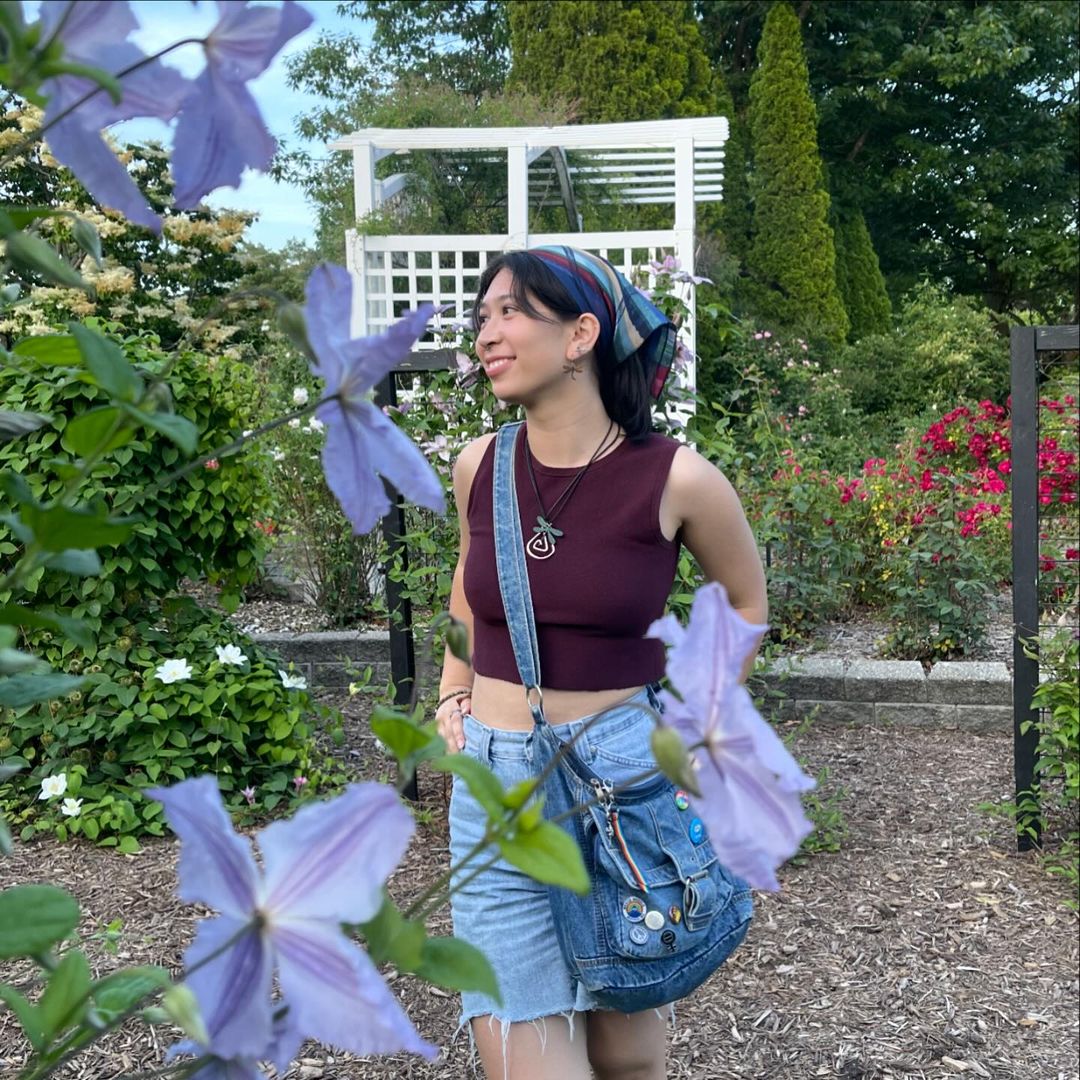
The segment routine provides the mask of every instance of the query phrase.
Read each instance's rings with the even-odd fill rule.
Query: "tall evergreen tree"
[[[768,13],[758,51],[758,65],[750,85],[750,120],[753,148],[753,238],[746,268],[750,279],[748,294],[759,316],[771,319],[779,325],[815,334],[838,344],[844,342],[850,325],[836,283],[834,236],[828,223],[829,195],[825,189],[818,147],[816,110],[809,91],[809,79],[798,19],[788,2],[778,2]]]
[[[836,280],[850,324],[849,340],[856,341],[867,335],[885,333],[891,328],[891,306],[877,256],[863,215],[859,211],[843,215],[835,214],[833,222],[836,253]]]
[[[689,0],[518,0],[508,5],[512,65],[509,79],[536,94],[577,101],[577,119],[586,123],[627,121],[712,115],[718,107],[712,72]]]

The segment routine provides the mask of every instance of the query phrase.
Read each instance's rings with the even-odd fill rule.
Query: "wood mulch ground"
[[[759,897],[756,919],[742,947],[708,983],[679,1006],[670,1034],[669,1077],[695,1080],[841,1078],[848,1080],[943,1080],[960,1076],[1009,1080],[1078,1080],[1078,920],[1061,879],[1048,876],[1031,853],[1018,854],[1007,822],[977,810],[978,803],[1006,799],[1011,791],[1012,741],[1005,735],[815,725],[798,731],[794,747],[810,771],[829,770],[820,794],[841,813],[848,832],[837,853],[816,855],[782,871],[783,892]],[[98,975],[121,965],[156,962],[176,969],[199,913],[174,899],[176,843],[162,839],[127,857],[84,844],[33,843],[18,846],[14,857],[0,862],[0,885],[51,880],[73,891],[83,906],[82,937]],[[288,1080],[396,1078],[455,1080],[471,1076],[467,1039],[454,1037],[457,1001],[407,975],[391,983],[420,1032],[443,1049],[433,1065],[403,1055],[367,1060],[309,1045]],[[404,902],[447,864],[446,801],[441,777],[421,776],[421,825],[391,889]],[[158,1065],[170,1035],[134,1024],[104,1041],[63,1076],[87,1080],[115,1080]],[[344,754],[362,776],[377,777],[388,768],[367,730],[360,699],[342,703],[349,718]],[[0,1013],[0,1077],[14,1076],[27,1051],[9,1014]],[[118,953],[113,957],[96,937],[115,918],[124,920]],[[11,967],[0,975],[18,983],[27,973]],[[432,930],[448,932],[448,917],[441,916]]]

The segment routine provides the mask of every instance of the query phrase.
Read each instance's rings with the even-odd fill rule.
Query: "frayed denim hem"
[[[562,1019],[568,1023],[570,1040],[574,1038],[575,1017],[580,1013],[618,1010],[605,1010],[592,1005],[591,1007],[515,1020],[501,1018],[492,1013],[475,1013],[461,1018],[450,1042],[456,1042],[463,1029],[467,1031],[469,1042],[469,1063],[473,1077],[479,1077],[477,1048],[471,1022],[487,1017],[488,1030],[493,1033],[495,1021],[499,1023],[501,1031],[503,1070],[503,1080],[509,1080],[506,1048],[511,1026],[516,1023],[528,1023],[536,1030],[540,1040],[540,1053],[544,1054],[547,1038],[547,1020]],[[661,1018],[674,1025],[676,1004],[672,1003],[652,1010]]]

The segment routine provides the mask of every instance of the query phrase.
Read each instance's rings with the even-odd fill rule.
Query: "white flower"
[[[299,406],[303,406],[307,404],[309,400],[309,393],[308,389],[302,386],[295,386],[292,392],[292,400],[294,405]]]
[[[44,778],[41,782],[41,790],[38,797],[41,800],[56,797],[63,795],[67,788],[67,779],[65,773],[62,773]]]
[[[298,417],[294,417],[288,421],[288,427],[294,429],[299,428],[301,422]]]
[[[241,666],[247,662],[248,658],[236,645],[231,644],[223,646],[215,646],[215,651],[219,662],[224,665],[228,665]]]
[[[275,447],[272,452],[272,459],[276,462],[280,462],[286,458],[285,452]]]
[[[155,674],[160,681],[166,684],[170,684],[191,678],[193,671],[187,659],[173,659],[164,662],[156,667]]]
[[[73,798],[69,797],[64,799],[63,803],[61,807],[61,811],[65,816],[72,817],[79,816],[83,800],[80,798]]]
[[[292,689],[307,690],[307,685],[306,678],[301,675],[294,675],[284,670],[279,669],[279,677],[281,678],[282,684],[286,689]]]
[[[309,433],[317,433],[323,431],[326,425],[315,416],[311,417],[305,430]]]
[[[242,433],[242,436],[245,440],[254,434],[254,429],[245,429]]]

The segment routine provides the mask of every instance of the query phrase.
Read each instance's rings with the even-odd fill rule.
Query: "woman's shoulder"
[[[478,471],[488,449],[495,439],[495,433],[486,433],[467,443],[460,452],[455,462],[453,472],[454,483],[459,495],[467,494]]]

